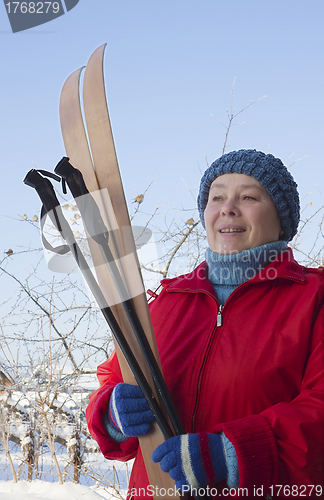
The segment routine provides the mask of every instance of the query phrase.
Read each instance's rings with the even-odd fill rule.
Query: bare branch
[[[231,106],[230,111],[227,110],[228,121],[227,126],[223,123],[212,114],[211,115],[226,129],[224,142],[223,144],[222,155],[224,154],[227,147],[228,139],[231,128],[234,125],[239,125],[234,123],[238,115],[242,113],[248,108],[252,106],[259,101],[267,97],[266,95],[259,98],[251,102],[247,105],[243,107],[239,112],[235,112],[234,103],[234,89],[236,80],[235,76],[232,86],[231,95]]]

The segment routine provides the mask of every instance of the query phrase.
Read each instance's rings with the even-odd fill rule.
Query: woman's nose
[[[229,216],[234,217],[239,215],[240,213],[239,207],[238,206],[234,199],[229,198],[229,199],[225,200],[221,210],[223,216]]]

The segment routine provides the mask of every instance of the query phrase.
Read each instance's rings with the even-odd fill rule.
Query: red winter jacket
[[[240,495],[251,498],[268,494],[288,498],[311,496],[319,498],[320,489],[307,485],[324,485],[324,281],[323,269],[316,270],[302,267],[294,259],[290,248],[253,278],[237,287],[221,309],[212,285],[206,277],[207,267],[205,261],[190,274],[162,281],[163,290],[151,305],[151,314],[165,380],[187,433],[223,431],[235,447],[238,459],[240,483]],[[122,379],[116,355],[114,354],[98,368],[99,389],[91,395],[87,413],[88,426],[106,458],[125,461],[136,456],[129,488],[145,488],[148,482],[137,438],[131,438],[119,445],[109,438],[102,421],[112,390]],[[219,492],[226,482],[217,484]],[[222,326],[217,326],[217,316]]]

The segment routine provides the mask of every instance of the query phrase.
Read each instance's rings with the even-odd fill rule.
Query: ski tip
[[[71,73],[64,83],[61,90],[59,107],[61,116],[62,112],[66,107],[70,100],[76,96],[79,98],[79,91],[81,76],[82,71],[86,68],[83,66]]]
[[[97,48],[94,52],[96,52],[98,49],[98,51],[100,50],[104,50],[106,48],[107,44],[107,42],[104,43]]]
[[[67,82],[68,82],[75,79],[79,82],[80,76],[82,72],[85,68],[86,66],[84,65],[79,68],[71,73],[66,80],[63,86],[63,89]]]
[[[89,58],[88,63],[88,65],[90,60],[96,59],[97,54],[100,58],[104,58],[103,57],[107,44],[107,42],[101,45],[96,49],[94,51]]]

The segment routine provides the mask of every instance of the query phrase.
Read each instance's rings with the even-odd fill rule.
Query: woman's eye
[[[243,199],[251,200],[255,200],[257,199],[251,196],[244,196]]]

